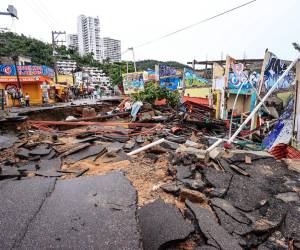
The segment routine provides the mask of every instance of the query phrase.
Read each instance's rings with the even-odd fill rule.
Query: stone
[[[289,192],[285,193],[281,193],[276,195],[275,198],[279,199],[287,203],[290,202],[295,202],[299,201],[299,197],[297,193],[295,192]]]
[[[226,194],[227,189],[223,188],[210,188],[212,189],[208,189],[203,192],[208,196],[212,198],[216,197],[221,198]]]
[[[134,139],[130,139],[132,140],[127,141],[124,146],[124,148],[123,146],[124,150],[131,150],[135,147],[136,143]]]
[[[211,211],[206,208],[203,208],[195,204],[188,200],[186,200],[186,204],[191,211],[192,211],[195,216],[198,225],[201,231],[205,236],[206,238],[211,239],[216,242],[220,249],[225,250],[242,250],[242,248],[239,244],[237,240],[226,231],[223,227],[218,224],[217,220]]]
[[[22,175],[20,171],[18,171],[18,168],[10,166],[0,166],[0,180],[3,179],[8,178],[21,177]]]
[[[194,190],[203,191],[205,187],[205,183],[201,180],[197,179],[199,180],[189,179],[181,179],[180,181],[187,187]]]
[[[161,199],[159,199],[142,207],[142,208],[138,210],[138,214],[142,237],[143,245],[143,249],[151,250],[164,249],[164,245],[169,242],[182,240],[188,237],[189,234],[195,230],[192,225],[184,219],[178,208],[171,204],[164,203]]]
[[[176,150],[176,154],[186,155],[184,154],[190,155],[194,155],[196,156],[198,160],[205,162],[209,161],[208,160],[208,156],[205,150],[202,150],[191,147],[187,147],[183,145],[182,145]]]
[[[193,173],[191,171],[189,166],[188,166],[178,165],[180,166],[175,166],[176,172],[176,179],[179,180],[191,177]]]
[[[207,202],[207,200],[206,196],[202,193],[198,191],[192,190],[185,188],[181,188],[180,191],[180,201],[184,202],[184,201],[188,199],[189,200],[196,203],[200,203]]]
[[[168,183],[161,186],[160,187],[162,190],[168,193],[176,194],[179,193],[180,189],[180,185],[179,185],[175,182],[171,182],[173,183]]]
[[[165,140],[164,142],[160,144],[161,146],[161,147],[172,150],[175,150],[179,148],[180,144],[173,142]]]

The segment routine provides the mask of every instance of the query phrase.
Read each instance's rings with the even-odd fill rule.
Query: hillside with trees
[[[5,56],[22,55],[31,57],[33,64],[46,65],[50,67],[54,67],[54,62],[52,54],[52,45],[34,38],[28,37],[22,34],[20,35],[10,32],[0,33],[0,57]],[[78,52],[74,50],[66,48],[66,46],[60,46],[56,49],[57,53],[57,60],[73,60],[77,62],[78,70],[83,66],[90,66],[99,68],[110,77],[113,84],[118,84],[122,82],[122,74],[127,72],[126,61],[112,63],[107,60],[101,63],[93,59],[92,53],[81,57]],[[178,69],[181,68],[187,67],[186,65],[172,61],[165,62],[154,60],[145,60],[136,62],[137,70],[141,71],[149,69],[154,69],[155,64],[167,64]],[[128,71],[133,73],[134,69],[133,62],[128,62]]]

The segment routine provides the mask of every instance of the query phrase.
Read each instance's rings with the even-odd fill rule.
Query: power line
[[[187,26],[175,31],[162,36],[146,42],[136,46],[133,48],[139,48],[147,45],[158,41],[183,31],[193,27],[211,20],[221,16],[229,13],[233,11],[246,6],[258,0],[253,0],[243,4],[230,9],[220,13],[208,18],[204,19],[200,21]]]

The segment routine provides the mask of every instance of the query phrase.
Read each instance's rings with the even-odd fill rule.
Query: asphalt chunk
[[[157,250],[163,245],[167,243],[172,241],[183,240],[194,230],[192,225],[184,219],[182,215],[178,209],[173,205],[165,203],[160,199],[152,203],[148,204],[143,207],[138,211],[139,221],[141,229],[144,250]]]

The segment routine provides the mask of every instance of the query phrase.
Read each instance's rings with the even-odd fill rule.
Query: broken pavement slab
[[[167,204],[160,199],[146,205],[138,210],[139,222],[140,224],[143,243],[143,248],[146,250],[155,250],[160,249],[169,242],[183,240],[188,237],[188,235],[194,231],[194,229],[192,225],[184,219],[178,208],[171,204]]]
[[[0,208],[0,249],[11,249],[17,246],[27,230],[28,226],[39,210],[46,198],[53,189],[55,184],[55,179],[48,179],[36,177],[23,180],[11,180],[4,182],[0,180],[0,195],[1,199]]]
[[[136,215],[137,205],[136,191],[126,177],[120,172],[116,171],[102,176],[93,176],[57,181],[55,188],[50,197],[47,198],[39,212],[29,225],[26,233],[19,245],[19,249],[48,249],[50,245],[54,249],[141,249],[140,242],[140,235]]]
[[[13,134],[7,134],[3,135],[0,135],[0,151],[4,149],[9,148],[13,146],[16,141],[17,143],[18,138],[19,137],[17,137]]]
[[[223,250],[242,250],[242,248],[239,244],[237,240],[226,231],[223,227],[219,225],[216,218],[212,212],[206,208],[201,207],[196,204],[195,204],[188,200],[186,200],[186,204],[188,207],[193,213],[194,214],[200,229],[207,239],[210,239],[217,244],[218,247]]]
[[[105,147],[103,145],[99,144],[96,144],[92,145],[79,151],[80,152],[76,152],[67,156],[64,160],[67,164],[71,164],[77,162],[77,161],[85,159],[91,156],[93,156],[97,155],[104,150],[105,150]]]
[[[49,177],[58,177],[62,176],[62,174],[56,171],[60,170],[62,163],[61,159],[59,158],[54,158],[56,159],[46,160],[41,160],[40,164],[39,162],[39,167],[37,171],[36,170],[36,175],[44,176]]]
[[[31,151],[30,149],[29,155],[35,156],[38,155],[42,156],[47,155],[49,154],[52,149],[53,148],[49,147],[50,146],[46,144],[43,144],[39,145],[33,149]]]
[[[217,207],[224,211],[227,214],[237,221],[241,223],[249,225],[251,224],[251,220],[243,213],[234,207],[230,202],[223,199],[218,198],[214,198],[210,200],[211,204],[215,207]]]

